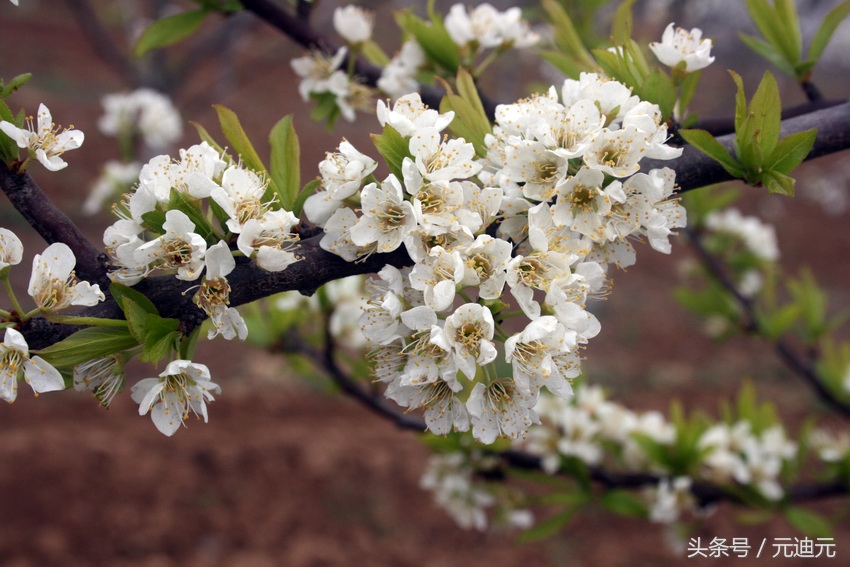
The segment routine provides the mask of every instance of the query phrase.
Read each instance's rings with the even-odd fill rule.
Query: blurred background
[[[676,553],[673,536],[663,526],[612,516],[600,508],[583,511],[564,531],[547,541],[518,545],[512,532],[477,533],[459,530],[417,485],[429,453],[411,433],[397,430],[349,400],[328,393],[329,385],[320,375],[300,376],[280,357],[251,347],[218,341],[202,343],[196,358],[209,366],[223,393],[210,409],[210,423],[191,422],[171,439],[161,436],[124,393],[105,412],[92,398],[69,391],[35,398],[23,391],[14,405],[0,406],[0,566],[11,567],[327,566],[628,565],[688,565],[701,562]],[[302,145],[302,180],[317,175],[317,163],[344,138],[371,154],[368,135],[379,128],[373,117],[361,114],[355,123],[340,121],[332,133],[309,120],[309,107],[301,101],[289,62],[305,50],[248,14],[209,19],[191,41],[138,62],[128,59],[134,39],[154,13],[189,4],[120,0],[20,0],[20,7],[0,3],[0,77],[6,80],[25,71],[34,79],[7,102],[34,115],[41,101],[52,110],[54,122],[85,131],[83,149],[64,156],[71,166],[57,174],[34,167],[34,179],[98,244],[111,218],[108,211],[86,216],[81,208],[105,161],[119,157],[116,143],[97,129],[103,95],[149,85],[171,95],[182,115],[185,128],[177,149],[199,141],[190,120],[219,135],[213,103],[234,109],[262,157],[268,155],[267,132],[283,115],[292,114]],[[604,330],[586,349],[587,380],[604,385],[614,399],[635,408],[666,410],[672,397],[681,399],[686,409],[701,408],[716,415],[718,404],[751,377],[761,398],[776,402],[793,434],[807,416],[829,421],[829,414],[766,346],[740,337],[719,345],[701,329],[702,323],[677,306],[670,293],[691,256],[683,239],[674,239],[670,257],[639,246],[637,265],[614,277],[613,294],[592,307]],[[798,197],[792,200],[749,188],[741,207],[776,225],[785,268],[791,273],[808,264],[829,293],[832,310],[850,309],[850,239],[847,235],[850,164],[844,155],[808,163],[799,171]],[[752,93],[765,67],[737,40],[736,31],[753,32],[741,1],[637,0],[636,40],[657,41],[668,22],[699,28],[714,39],[716,62],[706,70],[692,109],[703,116],[723,115],[732,109],[735,88],[725,69],[739,71]],[[562,78],[531,55],[512,54],[488,72],[481,85],[490,97],[507,103],[527,94],[530,85],[558,84]],[[696,536],[758,539],[799,535],[780,520],[754,526],[734,523],[735,508],[723,505],[702,523]],[[844,22],[813,78],[827,98],[847,98],[850,30]],[[409,2],[359,2],[379,12],[377,39],[389,54],[397,48],[400,34],[388,14]],[[3,198],[0,225],[13,230],[25,241],[25,264],[45,246]],[[812,0],[800,3],[805,38],[835,2]],[[334,2],[322,2],[313,10],[313,25],[330,34]],[[850,525],[836,528],[837,557],[850,557]],[[805,100],[792,81],[779,78],[786,106]],[[153,373],[150,367],[131,367],[128,384]],[[610,10],[603,10],[598,29],[604,35]],[[835,513],[835,503],[825,502],[820,511]],[[735,558],[735,565],[755,565],[755,560]],[[761,559],[789,566],[798,560]]]

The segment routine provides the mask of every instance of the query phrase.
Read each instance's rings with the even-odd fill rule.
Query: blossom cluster
[[[36,254],[33,259],[31,275],[27,291],[37,308],[28,315],[57,312],[72,306],[92,306],[106,299],[98,285],[76,279],[74,272],[76,257],[66,244],[58,242],[48,246],[41,254]],[[22,380],[29,384],[36,394],[64,389],[65,385],[63,377],[55,367],[41,357],[31,355],[27,341],[21,332],[10,326],[5,326],[4,342],[0,347],[0,398],[10,403],[17,399],[18,382]],[[16,234],[6,228],[0,228],[0,279],[7,283],[11,268],[23,260],[23,246]],[[5,319],[11,319],[11,313],[0,310],[0,315]],[[7,291],[16,306],[17,301],[7,285]]]
[[[292,60],[292,68],[301,79],[299,93],[305,101],[316,99],[320,106],[331,102],[346,120],[354,121],[356,110],[369,110],[373,91],[359,81],[350,68],[344,70],[343,65],[348,56],[355,56],[371,39],[374,28],[374,15],[358,6],[349,5],[336,8],[333,15],[333,27],[348,45],[339,49],[333,54],[318,51]],[[443,24],[447,38],[454,43],[461,56],[471,62],[481,51],[492,49],[498,52],[513,48],[520,49],[535,46],[540,38],[522,17],[520,9],[515,7],[501,11],[486,3],[470,9],[461,4],[454,4],[446,14]],[[429,65],[425,50],[416,37],[410,37],[403,44],[399,52],[384,65],[376,85],[378,89],[395,99],[419,89],[419,72]],[[427,26],[435,25],[432,21]]]
[[[228,244],[231,236],[235,237],[239,251],[247,257],[252,257],[258,266],[269,271],[281,271],[297,259],[290,248],[299,238],[292,230],[299,220],[289,211],[279,208],[276,200],[268,195],[268,182],[260,175],[238,164],[231,163],[204,141],[181,152],[179,161],[165,155],[155,157],[142,167],[138,186],[115,211],[120,218],[104,232],[104,242],[112,259],[110,279],[125,285],[134,285],[156,270],[173,273],[177,279],[188,281],[203,279],[195,295],[195,301],[213,321],[210,338],[220,334],[228,339],[245,337],[247,330],[237,311],[228,307],[230,288],[225,277],[235,268],[235,260]],[[221,213],[220,228],[204,223],[206,214],[199,214],[205,200],[214,202]],[[181,207],[174,203],[191,203]],[[147,238],[152,231],[156,238]]]
[[[668,136],[657,106],[638,100],[624,85],[590,73],[564,83],[560,101],[554,86],[548,93],[497,108],[493,133],[486,136],[481,156],[471,142],[442,133],[455,117],[426,107],[417,94],[404,96],[391,107],[379,101],[377,112],[381,125],[394,130],[407,147],[398,169],[380,181],[371,180],[377,163],[346,141],[320,165],[322,189],[307,200],[304,210],[310,220],[326,229],[320,246],[350,261],[404,247],[415,266],[400,270],[387,265],[371,283],[371,300],[361,320],[362,331],[373,345],[374,377],[387,384],[386,395],[405,408],[424,408],[428,429],[437,434],[471,429],[476,438],[488,444],[500,436],[519,438],[537,418],[534,409],[542,386],[563,398],[571,394],[570,380],[580,374],[580,348],[599,332],[598,320],[585,308],[587,300],[608,292],[608,264],[626,267],[635,261],[630,239],[647,239],[656,250],[669,252],[668,236],[685,222],[684,210],[673,196],[674,174],[667,168],[638,173],[641,157],[671,159],[681,152],[664,144]],[[518,311],[502,298],[506,286]]]
[[[182,123],[180,115],[168,96],[148,88],[141,88],[129,93],[118,93],[106,95],[101,101],[105,111],[98,121],[98,128],[105,135],[121,138],[130,137],[138,133],[146,146],[154,150],[163,150],[178,140],[182,134]]]

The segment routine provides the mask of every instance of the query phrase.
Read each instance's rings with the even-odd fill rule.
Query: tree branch
[[[806,160],[845,150],[850,148],[850,104],[846,103],[817,111],[782,121],[781,135],[785,136],[814,128],[818,130],[814,145]],[[669,163],[665,161],[646,159],[641,161],[641,169],[645,171],[655,168],[672,167],[676,172],[676,181],[679,193],[734,179],[721,165],[692,146],[685,146],[681,157]],[[728,149],[734,153],[734,134],[729,134],[716,138]]]
[[[71,248],[77,259],[76,274],[81,278],[91,282],[102,283],[106,281],[106,256],[93,246],[68,216],[54,205],[28,173],[21,174],[10,170],[0,164],[0,186],[13,205],[48,244],[63,242]]]
[[[764,339],[766,338],[759,325],[759,319],[754,301],[743,295],[727,274],[717,257],[710,253],[703,245],[700,233],[692,228],[686,228],[689,242],[708,272],[722,287],[728,291],[746,318],[744,326],[745,331]],[[797,375],[810,386],[821,400],[845,418],[850,418],[850,405],[837,398],[824,384],[816,369],[814,354],[807,357],[800,355],[794,348],[788,338],[780,337],[772,342],[775,350],[780,359]]]

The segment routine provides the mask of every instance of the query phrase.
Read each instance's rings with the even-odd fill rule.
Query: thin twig
[[[749,298],[744,296],[728,275],[719,259],[704,247],[701,232],[691,228],[686,228],[689,242],[708,272],[733,298],[746,319],[744,330],[759,337],[765,336],[759,322],[756,304]],[[781,337],[772,342],[774,347],[780,359],[798,376],[812,388],[820,399],[845,418],[850,418],[850,406],[837,398],[824,384],[816,369],[816,361],[812,352],[807,358],[796,351],[787,337]]]

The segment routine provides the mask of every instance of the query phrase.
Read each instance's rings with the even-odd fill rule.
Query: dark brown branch
[[[817,111],[783,121],[781,132],[782,136],[815,128],[818,132],[813,148],[806,160],[850,149],[850,104],[845,103],[840,105]],[[641,162],[641,170],[646,171],[655,168],[670,167],[676,171],[676,181],[680,192],[683,192],[734,179],[721,165],[692,146],[685,146],[681,157],[672,161],[654,160],[646,159]],[[731,134],[716,138],[729,150],[733,151],[735,135]]]
[[[30,176],[12,171],[0,164],[0,186],[16,209],[21,213],[26,220],[48,243],[63,242],[71,248],[77,259],[76,272],[79,277],[88,281],[100,283],[105,280],[106,270],[105,264],[106,256],[92,245],[68,216],[54,205]]]

